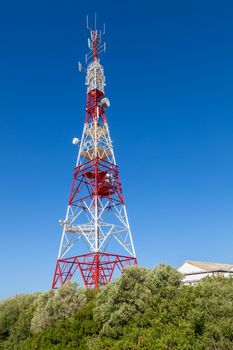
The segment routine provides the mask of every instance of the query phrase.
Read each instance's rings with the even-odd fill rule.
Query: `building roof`
[[[227,271],[233,269],[233,264],[228,264],[218,263],[208,262],[194,261],[188,260],[185,262],[194,266],[208,271],[217,270],[222,270]]]

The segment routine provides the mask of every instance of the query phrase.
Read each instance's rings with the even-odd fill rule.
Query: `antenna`
[[[88,14],[86,17],[87,25],[87,29],[91,32],[92,31],[90,27],[89,28],[89,23]]]
[[[97,16],[96,11],[95,13],[95,31],[96,29]]]
[[[85,57],[86,64],[92,59],[96,60],[97,59],[99,54],[106,51],[106,46],[102,39],[102,37],[105,33],[105,23],[103,24],[103,28],[99,30],[97,28],[97,14],[95,11],[94,16],[94,21],[93,25],[95,27],[93,28],[92,29],[89,23],[89,17],[87,14],[86,19],[86,25],[89,32],[88,45],[89,50]]]
[[[79,61],[78,63],[78,66],[79,72],[82,72],[82,65]]]
[[[96,31],[97,31],[97,14],[95,11],[94,16],[94,30],[90,27],[89,26],[89,17],[87,14],[86,19],[86,24],[87,28],[91,33],[91,38],[93,38],[93,32]],[[105,28],[105,22],[103,25],[103,30],[99,30],[99,35],[104,35],[106,33]]]

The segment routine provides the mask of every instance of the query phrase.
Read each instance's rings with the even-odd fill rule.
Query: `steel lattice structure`
[[[89,52],[86,56],[87,67],[86,72],[87,97],[86,102],[86,117],[76,165],[74,171],[73,181],[65,220],[60,220],[63,229],[57,262],[53,279],[52,288],[57,288],[72,278],[75,272],[79,270],[83,279],[85,286],[97,288],[102,285],[109,283],[116,269],[122,270],[126,266],[137,264],[136,256],[121,185],[108,126],[105,110],[109,105],[109,101],[105,96],[104,89],[106,85],[103,66],[100,64],[99,55],[105,48],[105,43],[102,43],[102,37],[104,33],[98,30],[93,30],[88,27],[91,36],[88,40]],[[79,255],[76,254],[85,249],[86,245],[87,253]],[[79,62],[79,69],[83,69]]]

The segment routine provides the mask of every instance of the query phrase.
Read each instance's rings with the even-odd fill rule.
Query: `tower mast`
[[[105,43],[102,43],[102,37],[105,31],[89,28],[87,20],[87,25],[90,35],[88,42],[89,51],[86,57],[87,68],[84,69],[79,62],[79,71],[85,70],[87,92],[86,103],[86,118],[74,173],[73,181],[65,220],[60,220],[63,230],[53,281],[52,288],[57,288],[72,278],[76,270],[80,271],[85,286],[97,288],[110,282],[116,269],[121,271],[125,267],[137,264],[136,256],[120,181],[105,111],[110,105],[109,100],[105,96],[105,88],[106,84],[103,67],[100,63],[99,54],[105,50]],[[79,143],[78,139],[74,138],[73,143]],[[87,252],[81,253],[87,249]]]

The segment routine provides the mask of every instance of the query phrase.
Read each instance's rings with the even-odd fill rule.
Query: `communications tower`
[[[88,41],[89,51],[86,56],[87,67],[85,70],[79,62],[79,70],[86,71],[86,85],[87,89],[86,102],[86,116],[81,141],[76,138],[72,139],[74,144],[79,144],[79,149],[65,220],[60,220],[63,229],[53,281],[52,288],[57,288],[72,278],[78,269],[86,287],[97,288],[110,282],[115,270],[121,270],[125,267],[137,264],[136,256],[120,181],[105,111],[110,105],[109,101],[104,92],[106,84],[103,67],[100,63],[99,54],[105,50],[105,43],[101,42],[105,30],[90,29],[87,21],[87,27],[90,34]]]

